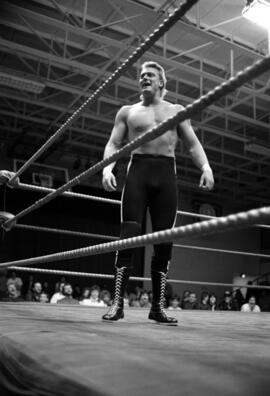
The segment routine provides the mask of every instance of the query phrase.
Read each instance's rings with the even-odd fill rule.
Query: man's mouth
[[[151,84],[150,82],[145,82],[142,84],[142,88],[144,88],[152,85]]]

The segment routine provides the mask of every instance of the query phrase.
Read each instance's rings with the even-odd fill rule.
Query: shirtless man
[[[212,190],[214,183],[213,174],[204,151],[188,119],[161,136],[141,146],[133,151],[128,169],[127,180],[122,194],[121,215],[121,227],[120,238],[124,239],[142,234],[142,223],[148,207],[151,218],[153,232],[170,228],[174,226],[177,209],[177,187],[175,157],[175,148],[179,137],[184,141],[195,164],[202,172],[199,185],[201,189]],[[141,68],[139,83],[141,94],[141,101],[133,105],[123,106],[117,114],[111,136],[105,148],[104,158],[109,157],[122,146],[125,138],[132,140],[141,134],[151,129],[163,121],[179,112],[184,106],[169,103],[163,99],[166,92],[166,79],[164,69],[158,64],[154,62],[145,62]],[[159,323],[176,325],[177,319],[167,316],[163,306],[167,274],[172,250],[172,243],[155,244],[151,265],[153,300],[149,318]],[[102,318],[106,321],[116,321],[124,317],[123,306],[123,297],[132,267],[132,261],[135,249],[128,249],[117,252],[115,266],[115,280],[114,301],[108,312]],[[105,190],[110,191],[116,190],[116,180],[112,171],[116,163],[112,163],[103,169],[103,185]]]

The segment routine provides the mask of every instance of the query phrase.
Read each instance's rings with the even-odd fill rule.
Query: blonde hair
[[[148,67],[155,68],[158,72],[160,81],[162,82],[162,86],[160,89],[161,98],[163,99],[167,92],[168,92],[166,89],[166,85],[167,81],[164,68],[158,63],[153,61],[147,61],[142,64],[140,68],[140,74],[144,67]]]

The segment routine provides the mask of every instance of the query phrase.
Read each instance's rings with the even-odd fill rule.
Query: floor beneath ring
[[[270,340],[269,333],[270,313],[250,314],[235,312],[181,311],[173,312],[180,322],[178,327],[168,327],[150,323],[147,319],[148,311],[141,309],[127,309],[124,321],[111,324],[102,322],[100,318],[106,310],[102,308],[96,308],[29,303],[0,303],[0,388],[4,382],[13,384],[14,389],[33,389],[31,394],[78,396],[90,395],[127,396],[200,396],[204,395],[211,396],[265,396],[270,394]]]

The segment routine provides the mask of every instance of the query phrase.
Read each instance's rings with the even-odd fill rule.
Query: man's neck
[[[156,105],[160,104],[162,100],[160,96],[154,95],[156,96],[148,95],[143,95],[142,101],[144,106]]]

